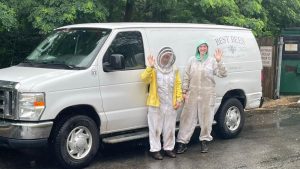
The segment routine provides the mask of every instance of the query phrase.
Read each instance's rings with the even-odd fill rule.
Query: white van
[[[149,86],[141,81],[140,76],[147,64],[145,57],[151,54],[156,56],[162,47],[171,47],[176,55],[176,64],[182,72],[189,58],[195,54],[196,46],[201,38],[208,41],[210,54],[217,48],[223,49],[223,59],[229,75],[223,79],[216,78],[217,97],[215,110],[216,132],[224,138],[233,138],[241,131],[244,123],[244,109],[257,108],[261,102],[262,91],[260,78],[262,66],[260,52],[255,38],[249,29],[230,26],[191,24],[145,23],[94,23],[65,26],[57,29],[42,42],[23,62],[18,65],[0,70],[0,145],[16,148],[21,148],[45,145],[51,145],[56,157],[64,167],[78,168],[87,165],[95,155],[98,149],[100,141],[107,143],[114,143],[147,137],[147,108],[145,104]]]

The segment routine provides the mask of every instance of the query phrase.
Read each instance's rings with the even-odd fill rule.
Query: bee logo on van
[[[229,51],[231,51],[232,54],[234,54],[236,50],[236,47],[235,47],[231,45],[228,47]]]

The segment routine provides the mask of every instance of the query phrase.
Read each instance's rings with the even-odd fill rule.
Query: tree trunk
[[[134,0],[127,0],[126,5],[124,19],[123,18],[124,22],[128,22],[131,21],[132,17],[133,10],[134,8],[133,9],[134,5]]]

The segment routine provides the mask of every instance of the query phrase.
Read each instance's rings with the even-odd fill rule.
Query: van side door
[[[107,48],[105,53],[102,58],[102,64],[99,59],[100,67],[99,75],[101,95],[103,100],[103,107],[107,117],[107,130],[103,133],[108,133],[133,129],[147,127],[147,110],[146,103],[147,85],[142,82],[139,75],[145,70],[145,50],[143,32],[142,30],[126,30],[114,32],[112,36],[110,44]]]

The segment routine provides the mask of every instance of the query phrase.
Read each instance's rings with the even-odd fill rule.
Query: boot
[[[201,141],[201,153],[207,153],[208,151],[207,141]]]
[[[163,158],[163,157],[159,151],[155,152],[150,152],[151,156],[156,160],[162,160]]]
[[[165,154],[169,157],[174,158],[176,158],[176,154],[171,150],[165,150]]]
[[[186,144],[182,143],[178,143],[177,149],[176,153],[179,154],[180,154],[184,153],[187,149],[187,148]]]

